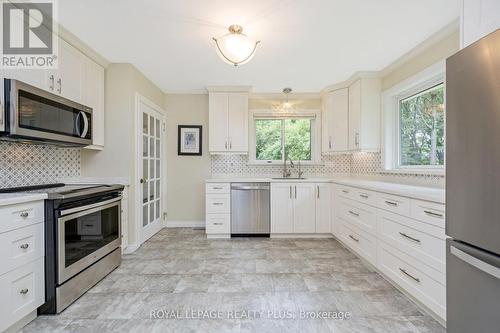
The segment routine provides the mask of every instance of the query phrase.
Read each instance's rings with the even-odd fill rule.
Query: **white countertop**
[[[41,200],[43,200],[47,198],[47,194],[43,193],[16,192],[14,193],[0,193],[0,206],[10,205]]]
[[[380,192],[430,201],[445,204],[445,190],[440,188],[427,187],[402,184],[380,181],[368,180],[357,178],[322,178],[306,177],[306,179],[284,179],[262,178],[228,177],[221,177],[219,178],[213,178],[205,180],[208,183],[233,182],[268,182],[272,183],[283,182],[311,182],[315,183],[324,182],[328,182],[351,186]]]
[[[59,179],[60,182],[66,184],[114,184],[128,186],[130,185],[130,180],[125,177],[78,177],[74,178],[65,178]]]

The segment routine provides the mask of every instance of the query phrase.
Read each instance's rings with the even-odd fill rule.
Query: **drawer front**
[[[230,214],[206,214],[206,234],[230,234],[231,230],[230,229]]]
[[[421,270],[418,263],[417,263],[400,251],[390,246],[380,242],[378,257],[379,263],[379,269],[400,286],[432,310],[442,318],[446,318],[446,288],[444,282],[444,274],[435,273]]]
[[[346,186],[336,184],[334,187],[334,194],[339,197],[351,199],[355,198],[354,197],[354,188]]]
[[[24,203],[20,204],[5,206],[0,208],[0,233],[1,233],[34,224],[39,223],[44,221],[44,201],[38,201],[36,202]]]
[[[229,194],[230,192],[230,183],[206,183],[206,193],[209,194]]]
[[[392,213],[380,211],[378,218],[378,232],[379,238],[418,260],[425,264],[429,265],[445,274],[446,246],[444,229],[433,226]]]
[[[445,205],[437,203],[420,200],[412,199],[411,202],[411,217],[418,220],[434,225],[441,228],[445,228]]]
[[[230,200],[229,195],[207,195],[206,200],[206,212],[207,214],[214,213],[230,213]]]
[[[351,225],[347,222],[342,220],[341,227],[341,238],[343,242],[357,253],[362,257],[375,266],[376,264],[376,238],[366,233]]]
[[[355,225],[361,229],[374,235],[376,234],[376,208],[350,200],[343,199],[339,201],[339,213],[341,218],[350,223]]]
[[[2,300],[0,303],[0,332],[10,326],[31,312],[35,310],[44,303],[45,296],[44,291],[44,271],[43,267],[44,263],[43,257],[38,259],[4,275],[0,276],[0,296]]]
[[[368,190],[353,188],[353,192],[352,193],[353,199],[357,200],[358,201],[372,206],[376,206],[377,204],[377,192],[372,191]]]
[[[39,223],[26,227],[17,229],[6,233],[0,234],[0,253],[2,253],[2,257],[0,259],[0,275],[12,270],[18,268],[43,256],[44,250],[44,223]]]
[[[377,193],[377,207],[394,213],[406,216],[410,216],[410,198],[404,197],[383,193]]]

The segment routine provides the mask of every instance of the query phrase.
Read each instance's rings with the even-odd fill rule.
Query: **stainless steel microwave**
[[[4,79],[3,85],[4,95],[4,106],[0,113],[0,140],[10,140],[43,143],[65,146],[86,146],[92,144],[92,109],[88,107],[14,79]]]

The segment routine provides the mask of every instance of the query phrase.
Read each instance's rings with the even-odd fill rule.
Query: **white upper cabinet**
[[[233,92],[211,91],[209,94],[209,149],[210,153],[231,153],[248,154],[248,92]]]
[[[59,51],[58,66],[57,70],[50,71],[48,75],[48,86],[50,91],[63,97],[79,103],[83,103],[84,78],[85,64],[85,56],[78,50],[63,40],[59,38]]]
[[[350,151],[380,151],[380,103],[381,83],[380,79],[372,78],[363,78],[358,80],[349,86],[349,118],[348,123],[349,128],[348,143]]]
[[[92,108],[92,121],[93,141],[93,145],[86,148],[95,149],[102,149],[104,146],[104,123],[105,125],[104,104],[104,68],[87,57],[85,60],[84,75],[83,104]]]
[[[462,0],[463,4],[461,20],[461,43],[462,47],[466,47],[490,33],[500,28],[500,0]]]
[[[349,150],[348,140],[349,132],[348,134],[349,128],[348,124],[349,118],[349,92],[348,88],[343,88],[327,93],[324,97],[322,119],[322,153],[341,152]]]

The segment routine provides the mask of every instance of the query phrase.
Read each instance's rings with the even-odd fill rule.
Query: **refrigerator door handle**
[[[455,256],[465,262],[486,273],[500,280],[500,268],[494,266],[490,264],[480,260],[477,258],[463,251],[452,245],[450,247],[450,252]]]

